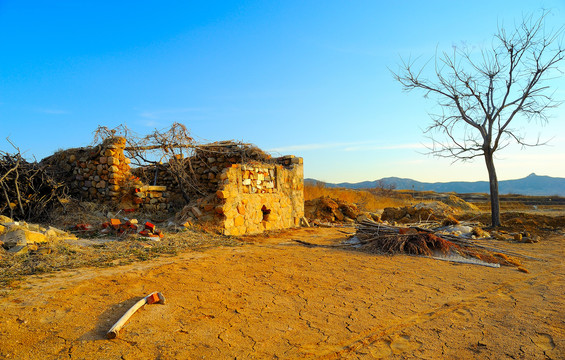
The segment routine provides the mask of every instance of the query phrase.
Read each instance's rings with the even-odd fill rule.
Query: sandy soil
[[[507,267],[497,269],[407,256],[379,256],[332,248],[302,246],[291,240],[298,239],[321,244],[335,244],[346,236],[336,229],[299,229],[268,237],[247,238],[243,246],[223,247],[107,269],[89,268],[29,278],[17,288],[0,299],[0,358],[5,359],[300,359],[372,359],[376,358],[463,359],[565,359],[565,238],[554,237],[535,244],[511,244],[500,242],[495,244],[545,260],[524,262],[529,274]],[[131,318],[116,340],[107,340],[104,333],[133,303],[152,291],[161,291],[167,298],[167,305],[147,305]]]

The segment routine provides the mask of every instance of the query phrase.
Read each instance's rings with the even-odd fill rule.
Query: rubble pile
[[[13,254],[36,253],[47,254],[51,252],[53,244],[59,241],[73,239],[77,238],[73,235],[51,226],[45,227],[35,224],[31,224],[21,221],[14,221],[10,218],[0,215],[0,244],[4,249]]]
[[[71,231],[75,234],[81,237],[91,237],[109,235],[124,237],[130,235],[138,236],[144,238],[148,238],[152,240],[158,240],[164,237],[164,235],[161,230],[157,229],[153,223],[146,221],[143,225],[139,224],[137,219],[125,219],[112,218],[96,226],[95,225],[84,223],[78,224],[72,227]]]

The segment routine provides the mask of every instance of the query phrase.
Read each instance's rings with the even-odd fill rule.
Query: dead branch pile
[[[416,255],[435,256],[439,254],[449,255],[448,254],[471,258],[475,258],[488,263],[494,263],[502,265],[519,266],[519,262],[509,256],[538,260],[528,256],[502,249],[478,244],[468,239],[464,239],[453,235],[442,234],[441,237],[434,234],[433,230],[426,229],[416,226],[402,228],[366,220],[359,224],[355,237],[357,242],[349,242],[358,246],[360,250],[372,253],[391,254],[402,253]]]
[[[61,200],[66,199],[68,191],[67,186],[63,183],[56,181],[50,172],[48,166],[42,166],[37,163],[31,163],[25,160],[19,152],[15,154],[9,154],[4,152],[0,152],[0,183],[1,191],[0,214],[4,215],[16,220],[39,221],[47,219],[52,209],[61,204]]]
[[[364,221],[359,226],[356,235],[365,250],[374,253],[383,253],[390,254],[403,253],[415,255],[425,255],[430,256],[437,252],[445,253],[459,248],[458,246],[429,232],[415,229],[408,229],[391,226],[369,221]]]
[[[232,141],[225,141],[206,144],[200,144],[192,136],[190,132],[183,124],[173,123],[169,129],[156,130],[147,136],[138,136],[123,125],[113,129],[105,127],[99,127],[95,132],[94,143],[107,138],[122,137],[126,139],[125,150],[127,157],[131,159],[134,168],[132,172],[146,182],[155,184],[158,179],[158,174],[166,174],[171,177],[179,190],[185,203],[189,203],[195,196],[200,197],[206,195],[209,191],[197,174],[197,167],[208,167],[202,171],[217,173],[224,167],[237,163],[264,162],[272,161],[271,156],[251,144]]]
[[[273,161],[270,155],[259,148],[251,144],[238,142],[231,140],[223,141],[200,145],[195,150],[195,157],[202,158],[214,157],[220,155],[224,158],[229,158],[231,163],[239,163],[243,164],[252,162],[269,163]]]

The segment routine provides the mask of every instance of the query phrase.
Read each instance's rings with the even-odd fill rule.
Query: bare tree
[[[494,36],[491,47],[475,53],[465,48],[454,47],[453,52],[435,53],[435,73],[431,79],[423,75],[427,65],[415,68],[414,61],[403,61],[400,70],[392,75],[407,92],[415,89],[424,90],[425,97],[433,96],[440,106],[441,113],[431,115],[431,124],[425,131],[434,142],[429,152],[435,156],[452,158],[456,161],[466,161],[480,156],[484,157],[489,177],[492,221],[492,226],[501,226],[498,185],[493,154],[513,142],[525,147],[542,145],[539,138],[532,142],[526,140],[526,133],[515,126],[523,121],[543,124],[548,121],[548,110],[560,105],[549,85],[554,75],[560,73],[558,67],[564,59],[565,53],[562,42],[563,28],[546,33],[545,20],[549,13],[545,11],[538,17],[528,16],[509,33],[502,25]]]

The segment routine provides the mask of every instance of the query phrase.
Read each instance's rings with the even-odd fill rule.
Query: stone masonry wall
[[[124,156],[125,138],[118,137],[109,139],[95,147],[72,149],[59,152],[42,161],[55,165],[61,171],[59,175],[67,181],[72,195],[91,201],[108,202],[117,202],[127,191],[128,186],[133,180],[130,173],[129,159]]]
[[[221,215],[222,232],[226,235],[257,234],[267,230],[283,229],[300,226],[301,220],[304,215],[303,172],[302,158],[286,157],[277,160],[287,166],[279,164],[259,164],[235,165],[222,171],[219,177],[223,180],[216,196],[221,200],[221,204],[215,207],[215,212]]]

